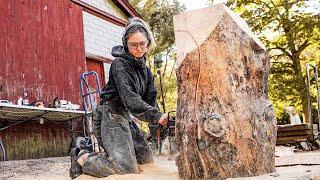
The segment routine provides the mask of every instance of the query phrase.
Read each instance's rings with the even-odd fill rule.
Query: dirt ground
[[[59,157],[55,158],[34,159],[28,160],[12,161],[0,162],[0,179],[21,179],[25,180],[28,179],[32,180],[43,179],[70,179],[68,176],[68,171],[70,164],[69,157]],[[276,172],[260,176],[247,178],[234,178],[237,179],[303,179],[320,179],[320,151],[294,153],[287,149],[281,149],[275,154],[280,157],[276,157]],[[112,180],[121,180],[166,179],[179,179],[178,175],[178,171],[173,157],[160,156],[155,158],[155,163],[143,165],[142,168],[143,172],[139,174],[114,175],[101,179]],[[84,175],[81,175],[78,180],[96,179],[96,178]]]

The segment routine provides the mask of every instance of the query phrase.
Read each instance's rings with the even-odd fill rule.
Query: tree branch
[[[298,49],[296,52],[297,57],[299,57],[303,50],[305,50],[310,44],[308,40],[306,40]]]

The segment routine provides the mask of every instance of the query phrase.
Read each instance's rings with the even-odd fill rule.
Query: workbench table
[[[2,121],[10,122],[3,126],[0,124],[0,132],[10,127],[23,123],[30,121],[44,121],[52,121],[61,122],[74,120],[80,118],[81,118],[86,115],[91,114],[91,112],[85,113],[85,111],[73,110],[69,110],[54,108],[44,108],[31,106],[27,106],[15,105],[7,103],[0,103],[0,122]],[[0,138],[0,150],[4,151],[2,152],[4,160],[6,159],[6,153],[3,144],[2,140]]]

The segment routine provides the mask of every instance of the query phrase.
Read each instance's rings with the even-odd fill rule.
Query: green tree
[[[304,55],[308,49],[319,45],[320,35],[319,30],[320,26],[319,1],[317,0],[310,1],[304,0],[228,0],[226,5],[232,9],[248,22],[249,25],[264,43],[268,49],[271,59],[271,68],[269,82],[269,96],[275,105],[279,118],[280,107],[286,105],[291,105],[300,106],[305,116],[305,119],[309,119],[310,115],[308,111],[307,97],[305,79],[305,71],[304,64],[312,60]],[[209,0],[211,4],[215,0]]]
[[[174,39],[173,20],[173,16],[180,13],[184,11],[185,9],[184,5],[180,4],[178,0],[130,0],[130,4],[135,8],[142,17],[149,25],[154,35],[157,46],[149,55],[148,61],[149,67],[153,70],[153,74],[156,75],[155,82],[158,92],[157,100],[160,110],[163,111],[162,104],[158,102],[162,102],[162,99],[160,91],[160,81],[159,74],[157,74],[157,69],[154,65],[152,61],[155,55],[161,56],[164,63],[160,69],[162,80],[163,87],[163,91],[165,98],[165,103],[167,112],[176,110],[177,92],[177,86],[174,66],[176,61],[176,58],[174,50]],[[144,131],[148,132],[147,123],[141,123],[142,127]]]
[[[151,29],[154,34],[157,45],[154,51],[151,55],[160,54],[158,53],[165,54],[169,54],[172,50],[172,46],[174,43],[173,17],[173,16],[178,14],[184,11],[185,9],[184,5],[181,5],[178,0],[131,0],[130,3],[132,4],[142,17],[149,25]]]
[[[166,110],[176,110],[177,87],[175,73],[173,68],[175,63],[176,59],[174,52],[174,39],[173,20],[173,16],[185,11],[185,6],[181,4],[178,0],[131,0],[130,3],[139,13],[142,17],[149,25],[151,29],[154,34],[157,46],[154,51],[149,54],[149,59],[152,60],[155,55],[161,56],[164,62],[161,68],[161,72],[163,87],[163,92],[165,96]],[[152,61],[149,61],[149,66],[153,69],[153,73],[157,75],[155,80],[158,91],[158,102],[162,101],[160,89],[159,75],[156,74],[157,70],[153,65]],[[161,104],[159,104],[159,108],[163,111]]]

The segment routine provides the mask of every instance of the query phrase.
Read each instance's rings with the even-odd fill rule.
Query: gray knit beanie
[[[125,30],[122,39],[123,46],[127,49],[128,48],[127,45],[128,36],[129,36],[128,32],[131,28],[135,27],[139,27],[143,28],[146,31],[147,35],[146,39],[147,38],[149,42],[148,43],[147,51],[150,52],[156,45],[154,38],[151,31],[150,32],[150,28],[146,22],[139,18],[135,17],[131,18],[130,18],[125,28]]]

